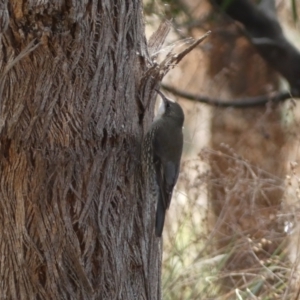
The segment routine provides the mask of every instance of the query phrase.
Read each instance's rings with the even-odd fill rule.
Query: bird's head
[[[183,126],[184,120],[184,115],[183,111],[181,107],[178,103],[174,102],[166,97],[163,93],[158,90],[156,90],[163,100],[159,108],[157,115],[155,119],[157,120],[162,118],[163,119],[170,119],[181,127]]]

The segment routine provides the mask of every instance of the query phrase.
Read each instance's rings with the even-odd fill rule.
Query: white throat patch
[[[159,100],[161,101],[159,107],[159,108],[156,115],[154,119],[154,121],[160,119],[165,112],[165,104],[163,100]]]

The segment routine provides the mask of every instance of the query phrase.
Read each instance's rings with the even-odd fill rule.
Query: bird
[[[151,190],[154,192],[157,199],[156,213],[155,230],[156,237],[161,237],[162,235],[165,219],[166,210],[169,208],[173,190],[178,178],[183,146],[183,133],[184,113],[180,105],[167,98],[163,93],[158,90],[155,91],[161,96],[162,101],[157,114],[154,120],[145,136],[143,145],[144,159],[147,159],[146,163],[148,172],[147,176],[151,177],[154,182],[155,187]]]

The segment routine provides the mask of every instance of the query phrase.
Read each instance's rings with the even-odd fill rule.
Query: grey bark
[[[0,75],[0,250],[0,299],[160,299],[160,267],[161,247],[159,239],[154,238],[151,223],[155,216],[153,203],[145,205],[146,197],[140,163],[140,146],[144,129],[148,128],[153,115],[152,91],[163,76],[154,68],[149,68],[142,13],[141,1],[84,0],[54,1],[11,0],[0,2]]]

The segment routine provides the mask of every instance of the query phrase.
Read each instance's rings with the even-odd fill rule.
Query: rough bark
[[[165,74],[208,35],[197,40],[180,53],[170,53],[159,63],[153,61],[169,30],[168,22],[163,23],[149,41],[149,56],[145,39],[141,0],[63,1],[10,1],[0,2],[0,47],[0,171],[0,256],[0,299],[161,299],[160,279],[161,269],[161,239],[156,238],[154,232],[155,208],[156,200],[151,197],[142,169],[140,154],[142,137],[152,121],[154,108],[153,93]]]
[[[148,127],[153,115],[152,89],[162,77],[153,71],[146,73],[148,61],[142,16],[141,1],[82,0],[54,1],[1,1],[0,72],[1,76],[0,95],[1,99],[0,108],[0,249],[0,299],[160,299],[160,241],[154,238],[150,226],[145,227],[153,218],[144,206],[145,194],[143,187],[139,155],[143,129]]]

